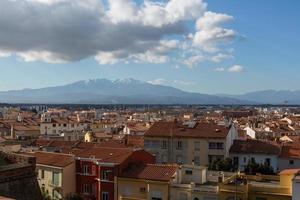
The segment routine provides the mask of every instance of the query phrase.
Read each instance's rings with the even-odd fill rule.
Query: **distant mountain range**
[[[239,95],[229,95],[223,94],[218,96],[231,98],[253,102],[255,102],[259,104],[280,104],[299,105],[300,103],[300,90],[290,91],[292,90],[264,90],[262,91],[250,92],[245,94]]]
[[[168,86],[156,85],[133,79],[117,80],[113,81],[105,79],[95,79],[97,80],[80,81],[61,86],[36,89],[28,89],[0,92],[0,103],[51,103],[90,104],[248,104],[252,102],[236,99],[229,97],[222,97],[211,95],[187,92]]]
[[[212,95],[188,92],[169,86],[156,85],[146,82],[133,79],[126,79],[113,81],[105,79],[94,79],[96,80],[81,81],[75,82],[67,85],[37,89],[29,89],[5,91],[0,92],[0,103],[55,103],[60,104],[64,103],[68,104],[216,104],[232,105],[245,104],[282,104],[286,103],[291,104],[300,104],[300,91],[290,91],[286,90],[280,91],[270,90],[247,93],[242,95],[228,95],[224,94],[216,95]]]

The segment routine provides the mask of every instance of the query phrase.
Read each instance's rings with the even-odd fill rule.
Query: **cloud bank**
[[[201,0],[172,0],[165,2],[150,1],[146,0],[139,4],[132,0],[11,0],[0,0],[0,57],[16,56],[27,62],[40,61],[50,63],[67,63],[93,57],[100,64],[114,64],[119,62],[152,63],[163,63],[170,62],[183,64],[191,68],[204,61],[220,62],[233,57],[227,53],[226,45],[234,40],[237,34],[235,30],[223,28],[223,24],[232,20],[232,16],[225,14],[212,12],[207,10],[207,4]]]

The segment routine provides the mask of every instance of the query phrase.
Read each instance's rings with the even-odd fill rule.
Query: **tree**
[[[269,175],[273,175],[274,173],[274,169],[269,165],[265,163],[263,164],[259,164],[254,161],[250,161],[245,168],[245,173],[247,174],[254,175],[258,173],[263,174]]]
[[[231,158],[225,158],[227,159],[220,160],[216,160],[209,165],[209,170],[227,171],[234,171],[234,167],[233,162]]]

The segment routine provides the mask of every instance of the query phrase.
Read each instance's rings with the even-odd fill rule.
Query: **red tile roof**
[[[79,150],[76,152],[75,153],[76,156],[82,158],[93,158],[99,161],[99,162],[114,163],[121,163],[124,161],[132,154],[133,150],[134,149],[126,148],[111,148],[99,147],[97,148],[93,148],[89,149]]]
[[[235,140],[233,145],[232,145],[230,149],[230,153],[243,154],[272,154],[279,155],[280,151],[280,147],[278,144],[267,141],[256,140],[252,139],[248,139],[246,140]]]
[[[128,168],[122,173],[121,177],[127,178],[142,179],[160,181],[170,181],[174,176],[178,167],[177,165],[163,165],[153,164],[150,164],[146,165],[136,166],[132,165]]]
[[[280,157],[283,158],[295,158],[300,159],[300,147],[298,146],[282,146]]]
[[[174,137],[180,137],[201,138],[224,138],[228,135],[229,129],[228,127],[227,127],[210,122],[211,123],[196,123],[194,127],[192,128],[187,127],[189,126],[185,126],[178,122],[155,122],[145,134],[145,137],[171,137],[171,135]]]
[[[36,152],[29,155],[33,155],[37,158],[36,163],[38,164],[50,166],[59,167],[65,167],[69,165],[74,162],[74,156],[72,155],[64,154],[60,153],[44,152]]]

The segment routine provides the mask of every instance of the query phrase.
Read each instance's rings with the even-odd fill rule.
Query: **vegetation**
[[[219,160],[215,160],[214,162],[209,165],[209,170],[226,171],[230,171],[230,172],[234,171],[235,168],[234,167],[233,162],[231,158],[225,158],[227,159]]]
[[[273,168],[265,163],[263,164],[259,164],[255,162],[251,161],[253,162],[249,162],[245,168],[245,173],[247,174],[254,175],[258,173],[263,174],[269,175],[273,175],[275,174]]]

